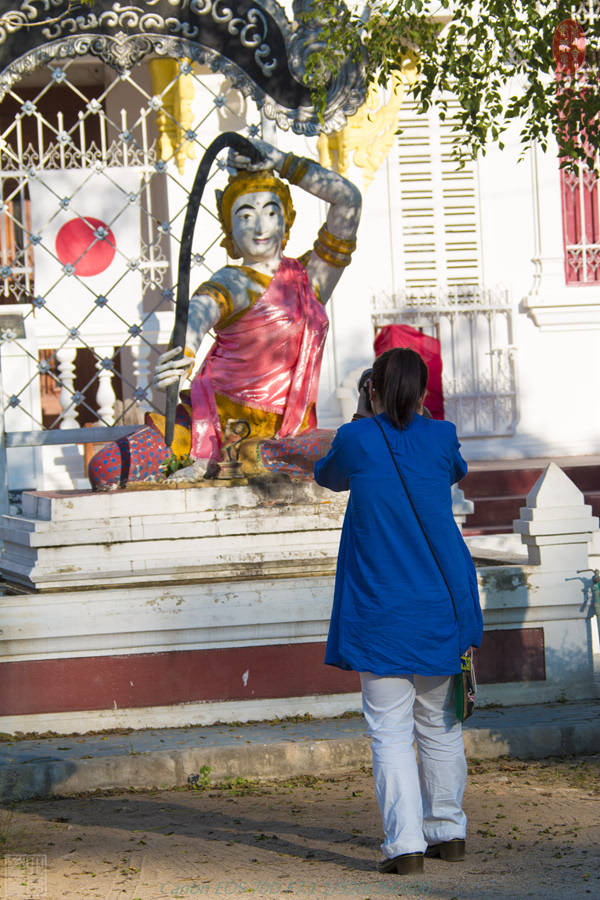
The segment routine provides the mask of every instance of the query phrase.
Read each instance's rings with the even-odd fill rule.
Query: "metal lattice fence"
[[[7,446],[82,442],[101,435],[92,425],[113,430],[101,433],[105,440],[132,428],[163,401],[152,394],[151,377],[158,351],[168,340],[173,323],[174,275],[189,188],[201,153],[217,134],[228,129],[251,135],[260,133],[260,115],[256,107],[222,76],[185,60],[155,59],[119,74],[93,58],[82,58],[44,65],[11,86],[0,106],[0,334],[2,345],[2,408]],[[226,259],[209,191],[197,224],[192,260],[192,286],[206,280]],[[39,486],[44,462],[21,457],[9,462],[15,486]],[[220,160],[211,177],[213,187],[221,187],[226,177]]]

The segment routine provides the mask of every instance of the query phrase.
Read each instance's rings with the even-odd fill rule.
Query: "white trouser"
[[[381,846],[384,856],[391,858],[405,853],[423,852],[428,845],[466,836],[466,817],[462,809],[462,800],[466,784],[467,771],[461,725],[454,712],[452,678],[440,676],[415,676],[383,677],[360,672],[364,713],[370,733],[375,790],[383,822],[385,841]],[[415,737],[418,750],[418,765],[413,745]]]

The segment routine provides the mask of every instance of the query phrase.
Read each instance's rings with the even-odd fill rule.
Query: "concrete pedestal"
[[[359,675],[323,665],[324,649],[333,595],[336,559],[347,494],[335,494],[311,484],[272,481],[231,487],[208,486],[146,491],[30,493],[23,497],[24,516],[3,516],[4,574],[12,588],[0,600],[0,732],[56,731],[62,733],[118,727],[157,727],[264,719],[300,714],[333,715],[360,708]],[[560,565],[493,566],[478,571],[487,633],[478,659],[483,703],[529,703],[566,697],[581,698],[594,696],[588,610],[581,601],[585,586],[561,552]],[[581,537],[577,549],[577,565],[583,567],[587,537]],[[587,514],[586,529],[597,527]]]

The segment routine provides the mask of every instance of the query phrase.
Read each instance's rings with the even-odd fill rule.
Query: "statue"
[[[161,390],[184,380],[204,336],[213,328],[217,337],[194,379],[188,396],[181,391],[172,450],[178,456],[190,455],[191,463],[168,477],[175,482],[196,482],[217,471],[229,420],[248,422],[250,441],[283,440],[316,429],[316,403],[319,375],[328,322],[324,307],[354,251],[362,201],[358,189],[340,175],[310,160],[281,151],[260,139],[251,140],[264,158],[253,164],[247,157],[231,152],[227,164],[236,171],[223,192],[217,192],[218,213],[224,234],[223,245],[232,259],[241,259],[241,265],[226,265],[196,289],[190,301],[184,357],[176,359],[182,348],[170,348],[159,357],[153,382]],[[95,488],[151,478],[171,452],[160,436],[165,427],[161,415],[149,414],[148,427],[102,450],[90,463],[90,480]],[[295,215],[289,188],[282,178],[329,203],[328,214],[311,251],[297,261],[282,255]]]

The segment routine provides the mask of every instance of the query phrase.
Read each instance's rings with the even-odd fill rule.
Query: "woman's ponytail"
[[[417,410],[421,399],[426,390],[428,375],[427,367],[419,354],[408,348],[395,348],[385,352],[374,361],[371,379],[374,389],[378,395],[381,405],[395,427],[402,428],[406,427]]]

